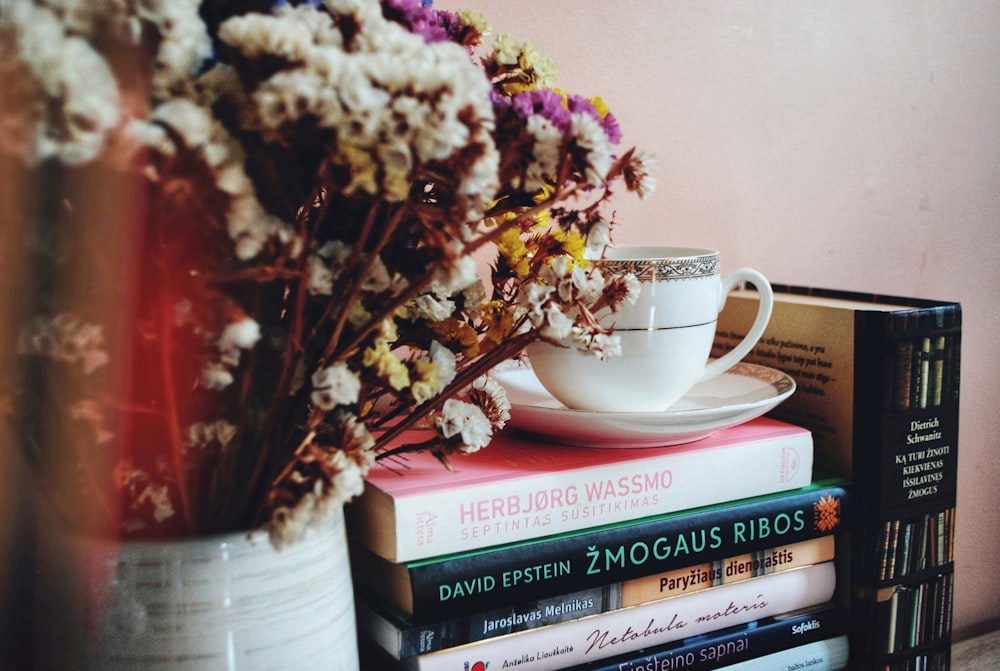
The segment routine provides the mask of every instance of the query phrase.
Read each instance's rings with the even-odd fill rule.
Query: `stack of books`
[[[480,454],[450,457],[452,471],[426,453],[381,460],[369,475],[365,494],[347,507],[363,668],[372,670],[599,669],[842,669],[848,661],[845,609],[836,602],[836,538],[844,528],[849,491],[845,479],[813,479],[814,440],[810,430],[769,418],[758,418],[688,444],[657,448],[587,448],[558,445],[505,430]],[[413,434],[403,440],[418,443],[426,436]]]
[[[482,454],[453,458],[454,472],[445,471],[432,456],[414,455],[381,462],[371,474],[365,495],[348,508],[364,669],[368,670],[587,669],[591,671],[830,669],[847,667],[856,671],[946,671],[950,666],[962,318],[959,303],[775,285],[775,309],[768,329],[746,361],[779,369],[797,383],[797,392],[768,415],[679,447],[631,449],[565,447],[504,431]],[[714,356],[722,355],[747,332],[755,311],[756,297],[735,292],[720,316]],[[812,479],[813,471],[836,477]]]

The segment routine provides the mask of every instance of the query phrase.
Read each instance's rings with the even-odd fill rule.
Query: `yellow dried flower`
[[[430,324],[434,332],[453,350],[460,349],[462,353],[471,358],[479,355],[479,337],[477,333],[468,323],[456,318],[449,318]]]
[[[486,337],[494,343],[499,345],[511,336],[514,330],[514,319],[512,314],[506,308],[502,301],[495,300],[483,303],[482,314],[483,321],[487,326]]]
[[[471,28],[478,33],[482,35],[488,34],[491,28],[485,16],[480,11],[469,9],[463,9],[456,12],[460,23]]]
[[[554,61],[545,56],[534,46],[526,42],[522,46],[522,51],[519,60],[520,66],[526,71],[531,71],[533,88],[550,88],[557,76],[558,69]]]
[[[575,266],[586,267],[589,263],[584,256],[586,249],[586,241],[580,233],[575,229],[568,231],[557,227],[552,230],[552,237],[559,241],[562,251],[569,256],[570,256]]]
[[[414,380],[410,386],[410,391],[416,403],[420,404],[434,397],[440,389],[441,380],[437,365],[431,361],[424,359],[418,359],[413,365]]]
[[[505,231],[497,241],[498,252],[506,261],[511,270],[519,277],[526,277],[530,271],[530,260],[529,251],[517,229],[512,228]]]
[[[409,371],[403,362],[398,359],[390,348],[387,339],[379,336],[375,341],[374,346],[365,349],[362,362],[364,366],[373,369],[376,375],[394,389],[400,391],[410,386]]]
[[[598,96],[590,97],[590,101],[594,107],[597,112],[602,118],[607,117],[610,111],[602,97]]]
[[[368,152],[346,143],[338,148],[337,154],[334,161],[342,165],[349,166],[351,180],[344,190],[345,194],[353,194],[359,191],[374,195],[379,193],[378,176],[379,163]]]

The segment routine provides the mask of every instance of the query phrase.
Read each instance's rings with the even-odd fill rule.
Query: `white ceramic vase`
[[[299,671],[357,671],[359,667],[353,593],[342,510],[327,524],[310,530],[302,540],[276,551],[264,533],[237,533],[177,541],[108,543],[75,540],[58,550],[59,541],[43,553],[40,571],[63,572],[61,576],[43,575],[36,599],[36,666],[40,669],[122,671],[256,671],[284,669]],[[74,577],[66,575],[67,564],[72,564]]]

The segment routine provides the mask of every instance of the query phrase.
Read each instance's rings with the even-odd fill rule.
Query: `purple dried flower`
[[[612,113],[608,112],[605,117],[601,120],[601,124],[611,143],[617,145],[621,140],[623,136],[621,129],[616,119]]]
[[[609,140],[612,144],[618,144],[622,138],[622,133],[619,125],[615,117],[609,112],[603,117],[591,100],[582,96],[576,95],[570,95],[567,99],[567,107],[571,113],[584,113],[588,114],[598,122],[604,130]]]
[[[422,36],[427,43],[453,41],[460,27],[458,19],[454,13],[434,9],[431,2],[427,0],[381,0],[383,15],[388,19],[405,27],[411,32]]]
[[[561,131],[566,132],[571,124],[571,112],[563,105],[563,97],[554,91],[546,89],[535,89],[515,94],[512,98],[513,109],[521,116],[525,118],[537,114],[545,118]]]

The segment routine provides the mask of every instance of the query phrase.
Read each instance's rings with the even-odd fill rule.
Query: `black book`
[[[774,411],[773,416],[808,428],[814,433],[816,467],[852,480],[852,549],[849,573],[853,668],[892,671],[912,668],[947,669],[950,657],[955,531],[962,312],[959,303],[775,285],[775,309],[766,332],[746,361],[775,367],[794,377],[798,391]],[[733,346],[749,328],[756,306],[755,294],[732,293],[720,318],[714,356],[719,356]]]

